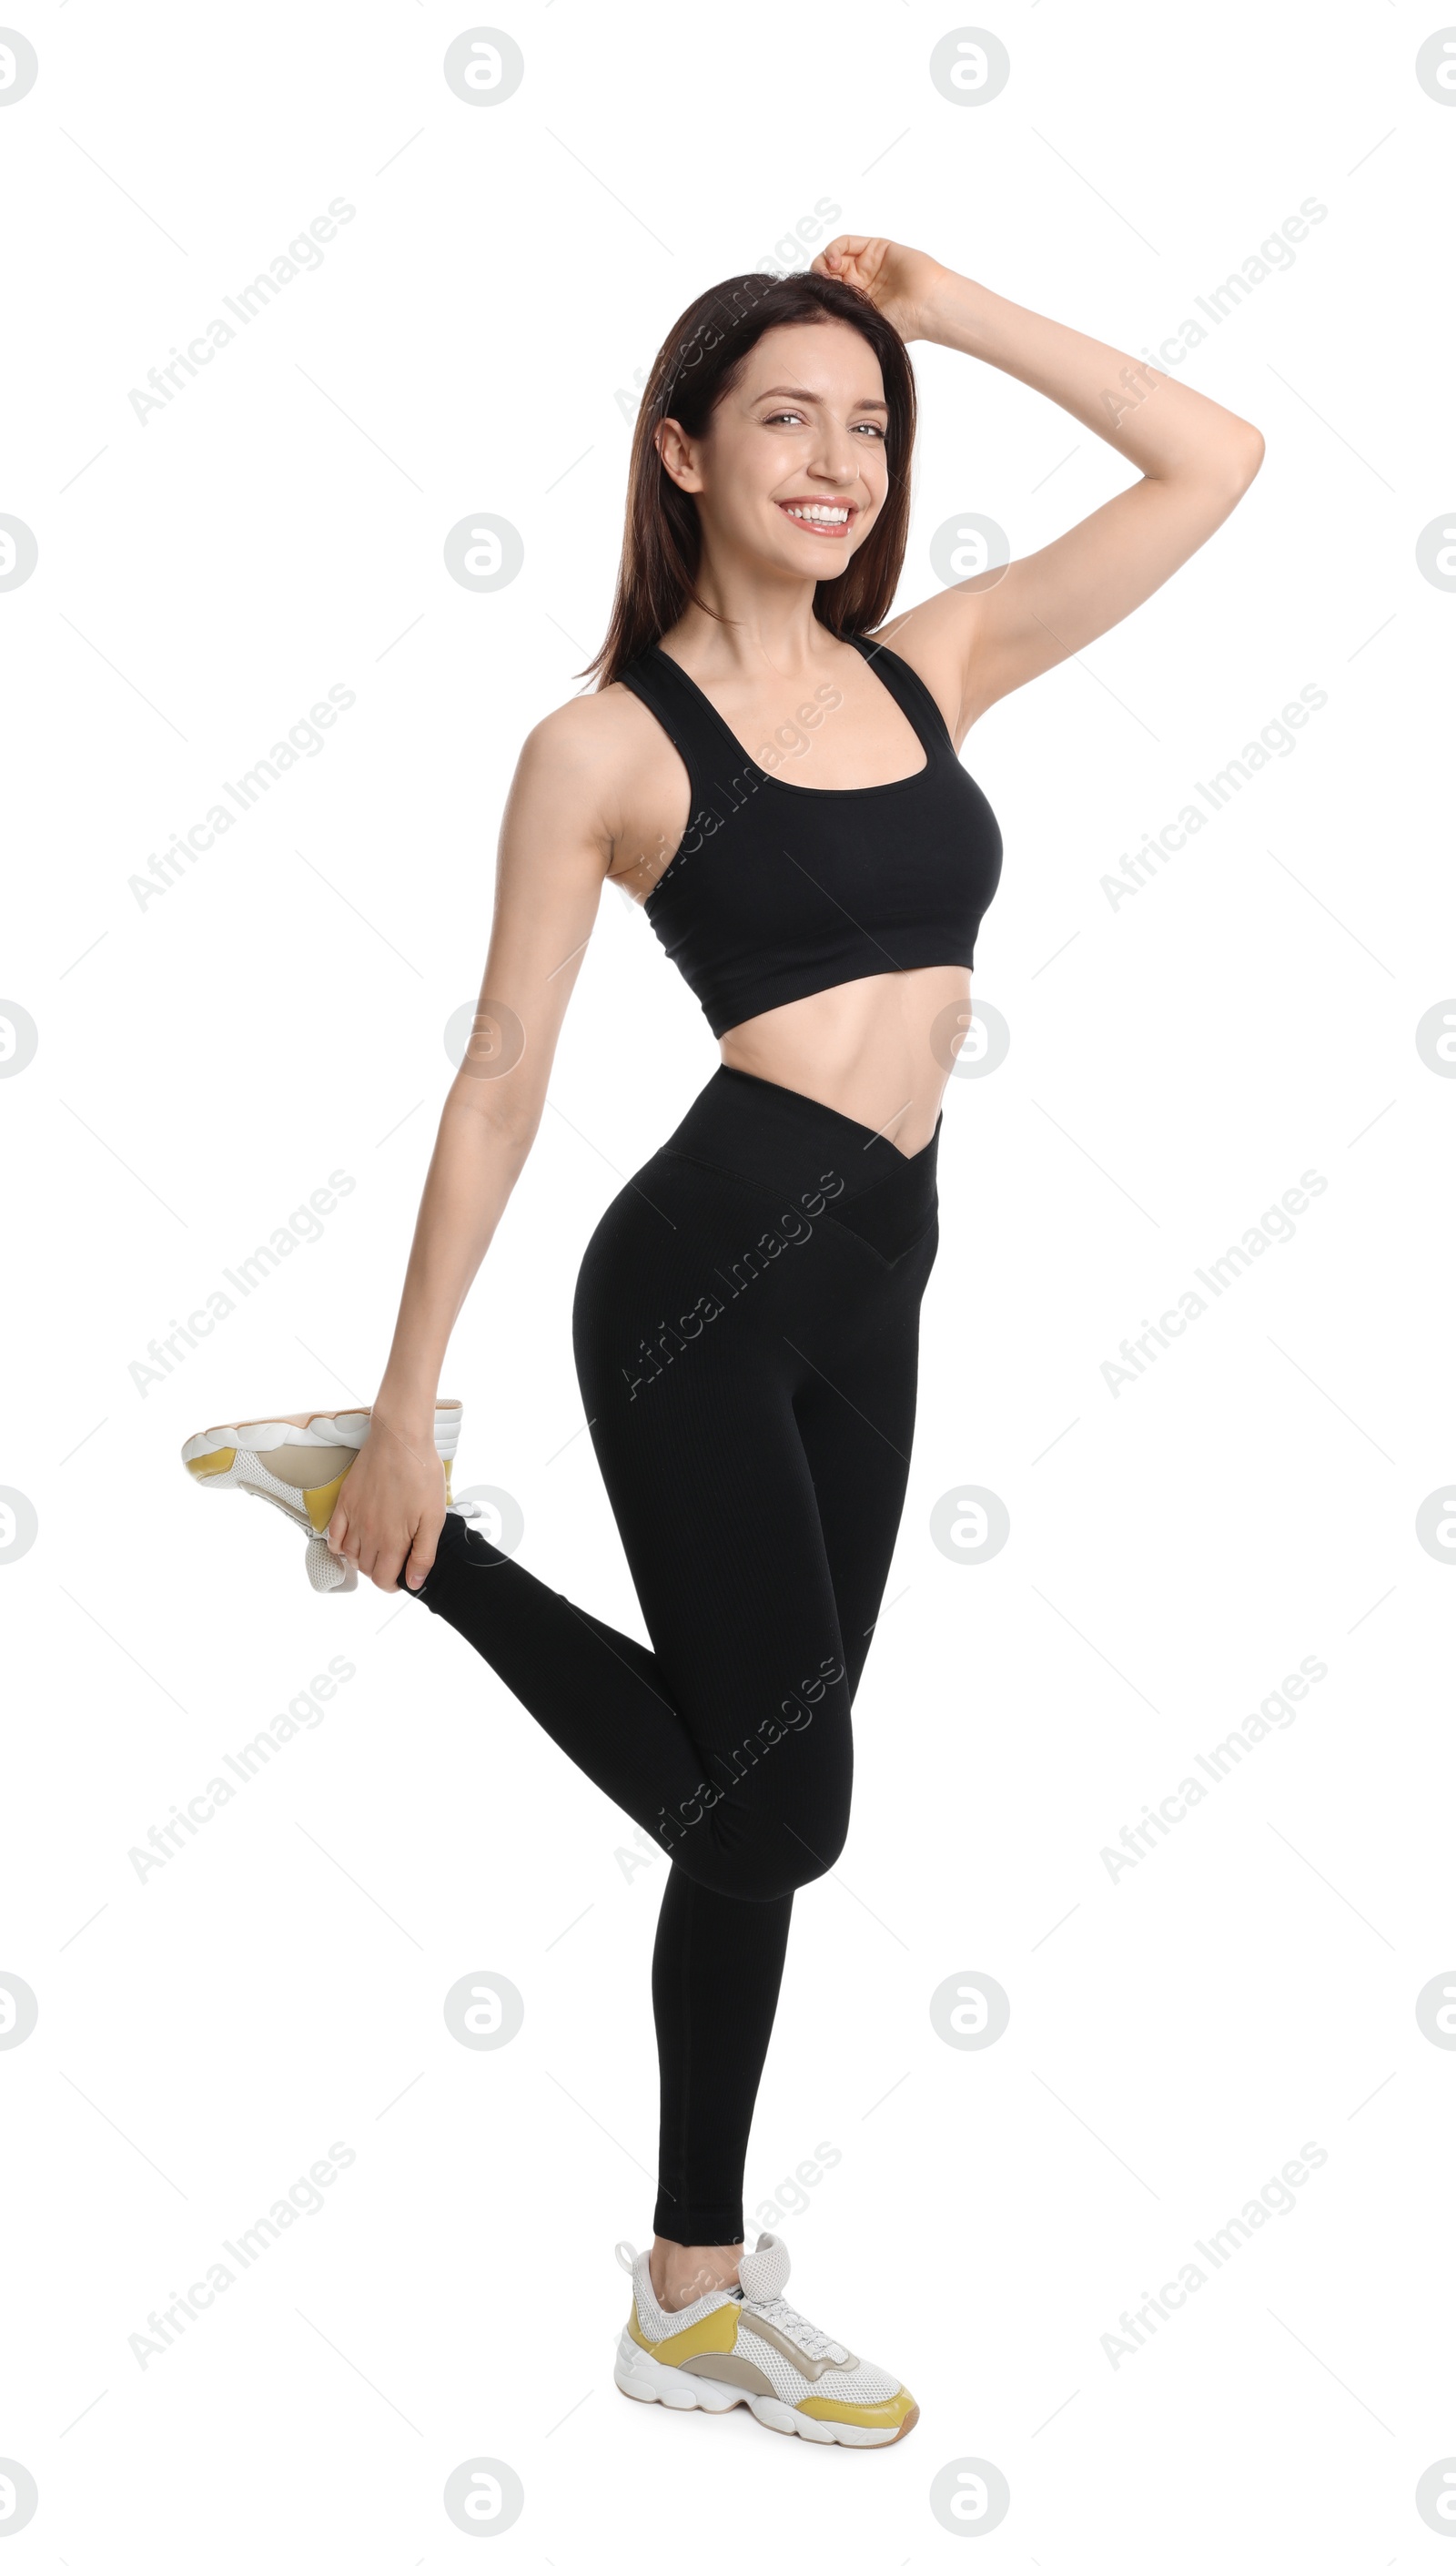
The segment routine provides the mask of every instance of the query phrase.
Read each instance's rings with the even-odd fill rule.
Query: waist
[[[723,1063],[768,1083],[812,1097],[890,1139],[905,1155],[913,1155],[933,1134],[947,1081],[970,1022],[970,976],[962,967],[941,965],[858,977],[745,1020],[719,1036]]]
[[[757,1187],[794,1200],[815,1195],[835,1214],[862,1204],[875,1237],[908,1241],[935,1216],[938,1200],[936,1169],[941,1118],[927,1144],[908,1157],[890,1140],[819,1101],[724,1064],[714,1074],[663,1147],[668,1154],[691,1158]]]

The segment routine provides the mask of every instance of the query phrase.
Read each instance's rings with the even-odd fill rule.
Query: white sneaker
[[[243,1489],[276,1505],[309,1533],[306,1564],[312,1586],[321,1593],[354,1591],[358,1584],[358,1566],[330,1551],[326,1531],[344,1479],[369,1434],[370,1411],[357,1408],[341,1411],[312,1411],[217,1426],[191,1437],[182,1447],[182,1461],[200,1486],[211,1489]],[[482,1511],[471,1501],[453,1502],[450,1476],[463,1412],[460,1402],[440,1401],[434,1410],[434,1442],[443,1464],[447,1508],[466,1517]]]
[[[740,2260],[738,2286],[706,2293],[674,2315],[660,2308],[649,2279],[648,2254],[618,2243],[616,2260],[633,2278],[633,2306],[618,2343],[614,2375],[619,2390],[636,2400],[717,2413],[745,2402],[759,2423],[813,2441],[864,2447],[894,2442],[911,2430],[920,2412],[907,2390],[884,2371],[863,2362],[788,2306],[782,2295],[791,2268],[784,2241],[762,2232],[756,2250]]]

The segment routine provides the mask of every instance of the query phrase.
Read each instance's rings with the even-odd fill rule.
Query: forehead
[[[782,324],[765,333],[748,357],[739,385],[739,396],[750,403],[771,386],[792,387],[832,402],[847,404],[855,400],[883,401],[883,385],[878,360],[862,334],[845,322]]]

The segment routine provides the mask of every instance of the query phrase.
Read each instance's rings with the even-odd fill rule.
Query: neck
[[[782,677],[823,669],[843,647],[814,615],[817,581],[766,582],[761,573],[717,562],[705,553],[695,584],[711,614],[691,603],[661,640],[691,673],[731,683],[735,677],[750,681],[769,670]]]

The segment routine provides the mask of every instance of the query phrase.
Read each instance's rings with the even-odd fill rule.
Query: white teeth
[[[785,512],[792,516],[814,522],[834,524],[844,524],[849,521],[849,508],[814,504],[800,505],[788,505]]]

